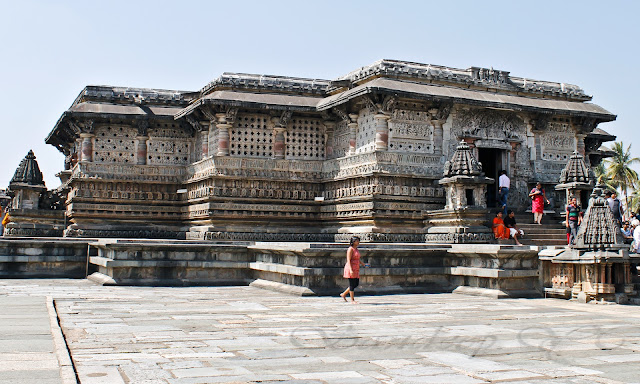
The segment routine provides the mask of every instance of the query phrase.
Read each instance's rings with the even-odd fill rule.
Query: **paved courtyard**
[[[182,288],[100,287],[83,280],[0,280],[0,316],[3,326],[0,336],[0,381],[15,383],[26,375],[35,383],[63,383],[52,373],[56,362],[46,327],[46,296],[53,298],[76,371],[82,384],[135,383],[341,383],[475,383],[498,382],[533,383],[640,383],[640,308],[631,306],[582,304],[560,300],[530,299],[496,300],[487,298],[452,294],[373,296],[361,297],[359,305],[351,305],[336,297],[296,297],[250,287],[198,287]]]

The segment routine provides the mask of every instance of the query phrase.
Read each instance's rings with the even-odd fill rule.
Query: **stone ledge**
[[[480,296],[490,297],[495,299],[512,298],[537,298],[542,297],[541,293],[536,290],[520,290],[506,291],[494,289],[475,287],[463,286],[459,286],[451,292],[453,293]]]
[[[248,268],[248,262],[216,261],[203,261],[181,260],[115,260],[108,258],[96,256],[92,256],[90,259],[90,264],[92,264],[108,268],[125,268],[166,267],[202,268]]]
[[[522,270],[494,269],[475,267],[450,267],[448,272],[452,275],[459,276],[471,276],[489,278],[515,278],[538,277],[540,272],[537,270]]]

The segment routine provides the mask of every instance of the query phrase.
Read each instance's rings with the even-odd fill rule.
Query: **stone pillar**
[[[376,150],[381,150],[386,151],[388,148],[388,138],[389,134],[388,121],[390,117],[384,114],[376,114],[374,116],[376,129],[375,144]]]
[[[202,159],[207,158],[209,155],[209,130],[207,129],[202,129],[204,130],[200,131],[201,137],[201,142],[202,146],[201,150],[202,154]]]
[[[136,164],[141,165],[146,165],[147,163],[147,140],[150,138],[147,136],[138,136],[136,137],[137,141],[137,159]]]
[[[575,139],[576,141],[575,146],[575,150],[581,155],[586,157],[586,152],[584,140],[586,136],[585,134],[576,134]]]
[[[229,156],[229,138],[230,140],[229,129],[233,126],[227,123],[226,118],[226,114],[225,113],[215,114],[218,119],[218,124],[215,126],[218,130],[218,149],[217,156]]]
[[[63,150],[63,154],[65,155],[64,164],[64,170],[70,170],[72,166],[72,156],[70,151],[69,148],[65,147]]]
[[[273,144],[274,157],[276,159],[284,159],[286,150],[285,145],[285,136],[286,128],[281,126],[274,126],[274,146]]]
[[[324,121],[325,129],[325,159],[333,158],[333,140],[336,123],[332,122]]]
[[[93,137],[96,135],[89,133],[81,133],[80,136],[82,140],[81,153],[81,157],[80,161],[87,162],[91,162],[93,161],[92,157],[93,153]]]
[[[349,154],[352,155],[356,153],[356,143],[358,123],[357,122],[358,115],[356,114],[349,114],[350,122],[348,123],[349,133]]]
[[[434,128],[433,140],[434,150],[434,154],[439,155],[443,155],[443,148],[444,144],[443,139],[444,133],[443,126],[443,122],[438,120],[434,120],[432,124]]]

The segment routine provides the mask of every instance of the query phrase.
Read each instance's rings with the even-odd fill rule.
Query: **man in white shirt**
[[[507,210],[507,199],[509,191],[510,185],[510,179],[506,174],[506,170],[501,170],[499,178],[499,202],[504,212],[503,214],[506,218]]]
[[[640,247],[640,223],[637,219],[633,219],[631,223],[631,225],[633,229],[633,237],[632,252],[639,253]]]

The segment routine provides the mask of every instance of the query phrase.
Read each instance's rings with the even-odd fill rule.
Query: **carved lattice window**
[[[109,125],[97,127],[94,132],[95,136],[93,148],[94,151],[93,156],[93,162],[112,163],[136,163],[136,142],[135,138],[138,131],[134,128],[125,126],[113,126]]]
[[[341,121],[336,124],[336,127],[332,137],[331,143],[333,150],[333,158],[343,157],[347,155],[349,150],[349,130],[348,125],[346,121]]]
[[[308,118],[297,118],[292,120],[286,137],[287,159],[317,160],[324,159],[325,142],[324,129],[320,119]]]
[[[235,125],[230,130],[230,156],[247,157],[254,157],[269,158],[273,157],[273,130],[267,126],[269,116],[260,114],[246,114],[239,116]]]
[[[428,154],[434,152],[433,135],[433,128],[430,123],[430,117],[426,111],[415,110],[395,109],[389,122],[389,151],[423,153]]]
[[[190,142],[184,139],[171,139],[167,138],[151,137],[148,142],[148,164],[170,165],[175,164],[188,164],[191,144]]]
[[[358,130],[356,138],[356,153],[370,152],[375,150],[376,125],[373,113],[367,109],[362,109],[358,118]]]

